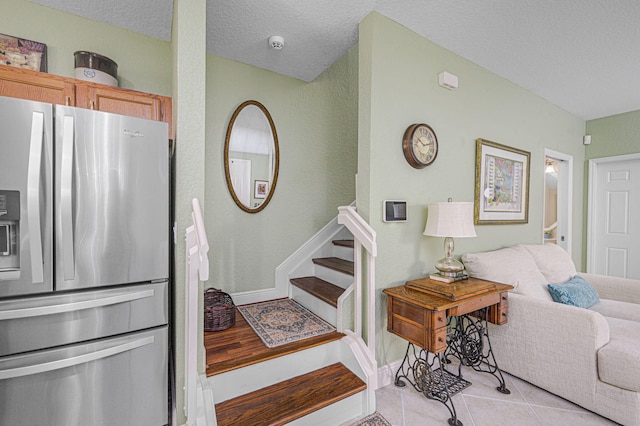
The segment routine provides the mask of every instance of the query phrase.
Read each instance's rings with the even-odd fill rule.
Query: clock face
[[[415,124],[406,129],[403,141],[403,150],[406,158],[410,165],[416,168],[422,168],[434,162],[438,152],[438,142],[435,133],[431,127],[425,124]]]

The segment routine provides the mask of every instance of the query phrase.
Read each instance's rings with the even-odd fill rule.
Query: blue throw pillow
[[[599,302],[599,297],[595,289],[581,277],[577,275],[564,284],[548,284],[549,291],[554,301],[578,307],[586,308],[590,307]]]

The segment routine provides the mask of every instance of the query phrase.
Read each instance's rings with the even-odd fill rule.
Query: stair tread
[[[215,406],[218,426],[237,425],[283,425],[366,389],[366,384],[340,362],[325,367],[220,403]]]
[[[343,288],[314,276],[295,278],[290,280],[292,284],[323,301],[337,308],[337,303],[338,299],[345,290]]]
[[[312,259],[313,263],[347,274],[353,276],[354,274],[354,262],[339,258],[335,257],[329,257],[325,258],[316,258]]]
[[[345,247],[354,248],[354,240],[350,239],[344,239],[342,240],[333,240],[332,243],[337,246],[341,246]]]

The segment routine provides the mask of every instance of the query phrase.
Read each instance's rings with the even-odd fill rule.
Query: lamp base
[[[464,266],[461,262],[456,259],[452,257],[446,257],[441,259],[436,262],[435,267],[439,272],[442,276],[454,278],[461,274],[464,270]]]

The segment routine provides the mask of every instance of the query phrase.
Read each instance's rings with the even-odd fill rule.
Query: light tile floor
[[[473,384],[453,397],[454,404],[458,418],[465,426],[485,426],[508,425],[526,426],[607,425],[618,425],[613,422],[543,390],[513,376],[503,373],[507,388],[512,392],[507,395],[499,393],[496,389],[498,382],[496,378],[489,374],[476,372],[469,368],[463,368],[463,377]],[[417,426],[446,425],[450,415],[442,403],[427,399],[409,384],[402,389],[392,384],[376,390],[376,409],[394,426]]]

